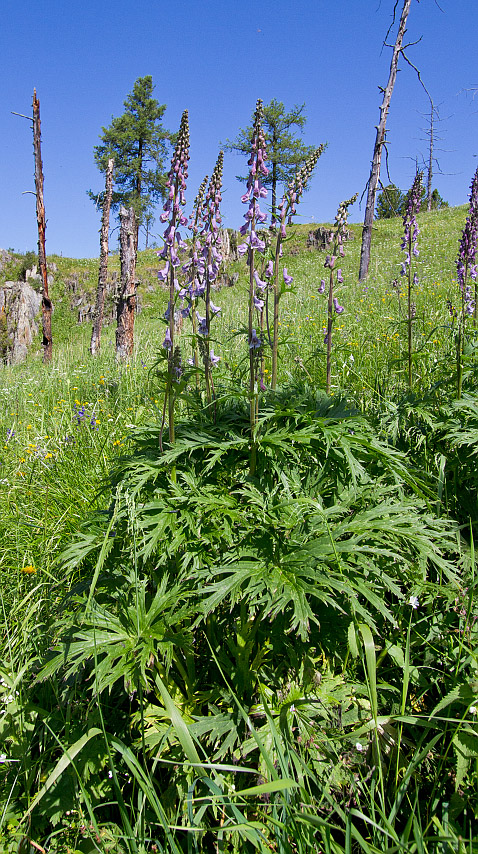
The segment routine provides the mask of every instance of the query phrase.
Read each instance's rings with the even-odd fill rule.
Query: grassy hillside
[[[334,321],[331,394],[325,394],[327,304],[319,289],[325,254],[306,248],[309,224],[290,229],[282,262],[294,279],[294,292],[281,298],[279,390],[260,395],[256,473],[250,477],[248,420],[247,271],[243,261],[232,264],[239,282],[213,295],[222,310],[213,325],[217,403],[207,408],[192,379],[178,405],[176,444],[159,449],[164,383],[158,366],[168,297],[153,272],[160,266],[154,250],[138,254],[141,312],[136,318],[134,355],[128,363],[115,363],[114,324],[104,330],[101,353],[93,361],[87,352],[92,328],[71,310],[71,278],[94,298],[98,261],[53,257],[54,361],[44,367],[38,342],[25,363],[0,370],[0,577],[3,607],[0,740],[1,851],[230,852],[464,852],[477,850],[478,674],[474,548],[477,520],[478,368],[471,320],[465,349],[463,397],[456,396],[456,325],[448,305],[461,305],[455,261],[466,212],[464,207],[421,214],[414,328],[413,389],[407,389],[405,281],[400,277],[402,220],[376,222],[369,278],[357,283],[361,228],[352,225],[336,296],[345,309]],[[192,342],[186,320],[180,338],[185,358]],[[110,271],[118,271],[118,257],[110,257]],[[271,373],[266,351],[265,386]]]

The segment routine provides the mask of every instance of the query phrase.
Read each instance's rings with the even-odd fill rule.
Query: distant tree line
[[[375,214],[375,219],[387,219],[403,215],[407,204],[408,194],[401,191],[395,184],[391,183],[383,188],[378,196]],[[431,195],[431,209],[434,210],[448,207],[448,203],[441,196],[438,190],[434,189]],[[422,188],[421,204],[422,208],[426,208],[426,187]]]

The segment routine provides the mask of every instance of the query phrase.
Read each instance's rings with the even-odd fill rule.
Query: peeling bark
[[[41,155],[41,137],[40,104],[34,88],[33,101],[33,137],[35,165],[36,211],[38,231],[38,248],[39,270],[42,286],[42,306],[43,358],[44,362],[49,362],[52,357],[52,336],[51,327],[52,305],[49,295],[48,286],[48,279],[46,259],[45,238],[46,225],[43,190],[43,171]]]
[[[133,208],[127,209],[121,206],[120,213],[120,253],[121,275],[121,288],[117,308],[116,351],[116,358],[121,361],[127,358],[133,353],[134,337],[134,320],[136,304],[136,286],[135,279],[136,257],[136,220]]]
[[[109,241],[109,223],[112,193],[114,160],[109,158],[107,166],[105,192],[103,206],[102,221],[100,243],[100,261],[96,299],[95,312],[90,345],[90,353],[94,356],[100,350],[102,325],[103,321],[105,294],[108,263]]]
[[[383,92],[383,99],[380,109],[380,121],[376,131],[376,137],[369,180],[362,238],[359,277],[359,281],[363,280],[368,274],[372,236],[372,230],[375,208],[377,188],[380,177],[381,159],[386,130],[386,124],[391,98],[396,78],[399,58],[402,48],[403,38],[405,33],[407,20],[412,0],[404,0],[399,27],[391,61],[389,77],[387,85]]]

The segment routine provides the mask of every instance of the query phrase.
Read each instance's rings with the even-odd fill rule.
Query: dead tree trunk
[[[429,155],[427,175],[427,210],[431,212],[432,206],[432,187],[433,165],[434,141],[434,115],[435,107],[432,99],[430,97],[430,128],[429,151]]]
[[[136,220],[133,208],[127,209],[121,206],[120,213],[120,253],[121,275],[121,286],[117,309],[116,350],[116,359],[123,360],[132,355],[134,340],[134,321],[136,302],[135,272],[136,264]]]
[[[370,254],[377,187],[380,177],[381,158],[383,145],[385,140],[386,124],[391,98],[396,78],[399,56],[402,49],[402,45],[411,4],[411,0],[404,0],[398,32],[393,51],[388,82],[383,94],[383,99],[380,109],[380,121],[377,129],[371,169],[368,185],[367,198],[362,236],[359,276],[359,280],[363,280],[368,273],[370,258]]]
[[[38,230],[38,254],[42,291],[42,306],[43,358],[44,362],[50,361],[52,357],[52,336],[51,327],[52,305],[49,295],[48,286],[48,279],[46,259],[45,238],[46,225],[43,190],[43,172],[41,154],[41,139],[40,104],[34,88],[33,101],[33,135],[35,166],[36,211]]]
[[[100,243],[100,261],[96,299],[95,312],[90,345],[90,353],[94,356],[100,349],[106,285],[108,262],[109,240],[109,223],[113,181],[113,174],[114,160],[109,158],[107,166],[105,192],[103,206],[102,221]]]

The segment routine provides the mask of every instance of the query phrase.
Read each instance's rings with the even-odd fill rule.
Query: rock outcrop
[[[0,358],[10,364],[18,363],[24,361],[36,335],[38,334],[41,318],[40,312],[42,297],[28,282],[15,282],[7,281],[0,289]]]

